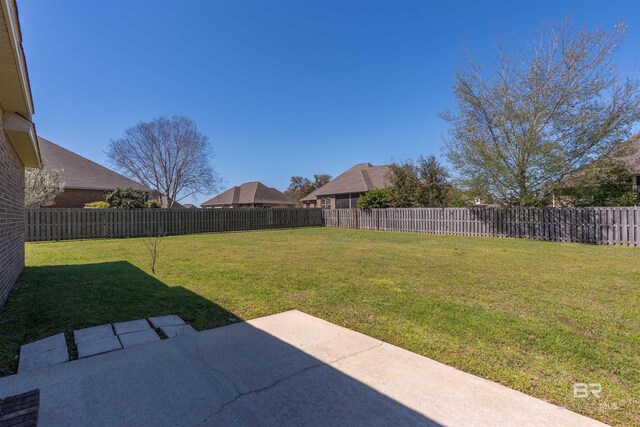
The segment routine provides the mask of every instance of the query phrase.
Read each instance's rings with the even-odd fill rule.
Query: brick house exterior
[[[63,207],[67,208],[74,207],[84,207],[86,203],[89,203],[97,201],[103,201],[109,192],[102,190],[76,189],[66,188],[63,193],[56,197],[54,205],[45,207]]]
[[[33,106],[20,33],[17,8],[14,0],[0,0],[0,86],[0,307],[4,304],[19,275],[24,267],[24,239],[25,231],[24,216],[24,167],[40,167],[40,157],[35,128],[31,120],[33,113]]]
[[[0,115],[0,273],[0,306],[3,305],[8,295],[24,266],[24,167],[5,134],[2,117]]]
[[[153,196],[154,192],[149,188],[124,176],[44,138],[38,137],[42,157],[46,167],[60,171],[60,177],[64,185],[64,192],[54,199],[54,204],[42,208],[83,208],[86,203],[105,200],[105,196],[117,188],[131,188],[143,191]]]

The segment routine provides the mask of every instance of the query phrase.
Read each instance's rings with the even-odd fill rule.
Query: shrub
[[[109,207],[116,208],[134,209],[139,208],[144,208],[147,200],[147,194],[142,191],[129,188],[124,189],[120,188],[116,188],[113,192],[109,193],[106,197],[106,201],[109,205]]]
[[[359,197],[358,202],[358,208],[365,209],[384,208],[388,206],[388,195],[386,190],[382,189],[375,189],[366,193]]]
[[[109,208],[109,203],[105,201],[93,201],[95,202],[91,202],[84,204],[85,208],[101,208],[99,209]]]
[[[160,203],[156,200],[155,199],[151,199],[146,202],[144,207],[147,208],[155,209],[160,208],[162,207]]]

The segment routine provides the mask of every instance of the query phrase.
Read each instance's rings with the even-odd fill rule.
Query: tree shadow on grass
[[[440,425],[434,421],[294,346],[248,323],[242,322],[231,327],[121,350],[24,374],[0,379],[0,398],[34,388],[41,388],[40,417],[45,424],[80,423],[89,419],[101,425],[122,424],[216,424],[277,425],[289,423],[327,425]],[[12,328],[17,345],[65,331],[69,343],[73,329],[176,313],[199,329],[241,321],[236,315],[215,303],[181,287],[170,287],[129,263],[121,261],[96,264],[28,267],[21,277],[20,284],[10,296],[3,317],[3,332]],[[191,408],[186,414],[181,412],[184,406]],[[159,376],[164,386],[157,388]]]

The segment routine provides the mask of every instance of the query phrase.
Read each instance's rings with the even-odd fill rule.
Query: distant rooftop
[[[358,193],[362,193],[374,189],[383,188],[388,185],[386,177],[389,170],[388,165],[376,166],[366,163],[362,163],[355,165],[323,186],[302,199],[302,201],[313,201],[319,196],[339,194]]]
[[[244,204],[249,205],[253,204],[276,205],[294,205],[296,200],[274,188],[268,187],[257,181],[244,183],[231,188],[201,204],[202,207],[213,206],[227,206]]]
[[[611,156],[623,162],[633,174],[640,175],[640,132],[623,143],[611,153]]]

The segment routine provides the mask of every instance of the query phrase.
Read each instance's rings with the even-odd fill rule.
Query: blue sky
[[[425,154],[441,155],[442,139],[447,129],[437,113],[453,105],[452,77],[455,66],[463,64],[463,48],[482,61],[493,54],[497,36],[509,41],[529,36],[545,20],[559,21],[570,15],[575,24],[611,29],[618,20],[625,20],[629,30],[628,39],[615,58],[622,74],[638,72],[640,61],[640,1],[415,1],[112,1],[17,0],[36,111],[35,119],[38,134],[99,163],[109,164],[104,152],[110,139],[118,138],[126,128],[161,115],[187,115],[211,139],[215,156],[213,164],[228,186],[256,180],[283,190],[292,175],[338,174],[357,162],[380,164]],[[209,197],[197,196],[196,203]]]

